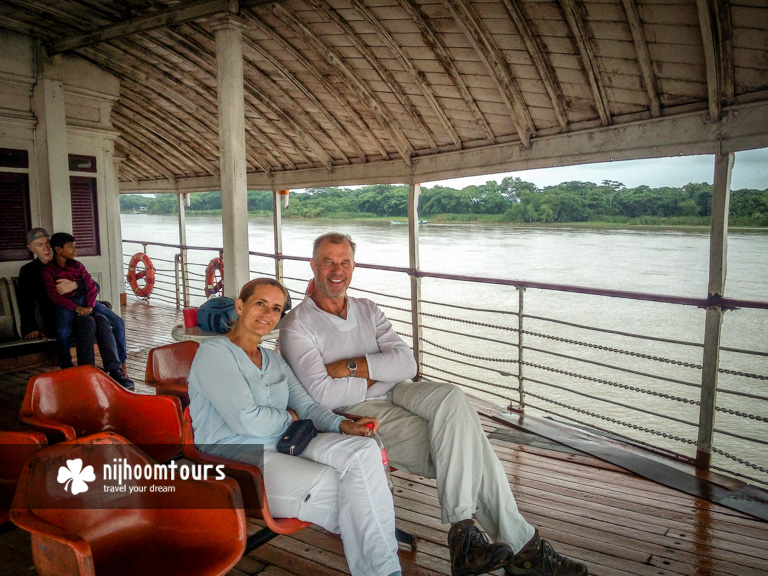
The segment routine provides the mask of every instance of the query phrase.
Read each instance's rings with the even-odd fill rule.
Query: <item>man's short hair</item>
[[[41,238],[50,238],[50,235],[47,230],[41,227],[37,227],[32,229],[27,233],[26,237],[27,245],[31,244],[35,240]]]
[[[60,232],[53,234],[50,238],[50,245],[52,249],[56,247],[63,248],[64,245],[70,242],[75,242],[75,238],[71,234]]]
[[[312,258],[316,258],[317,253],[321,244],[326,241],[332,244],[340,244],[347,242],[350,244],[354,258],[356,247],[355,243],[348,234],[334,232],[330,232],[320,236],[314,241]]]

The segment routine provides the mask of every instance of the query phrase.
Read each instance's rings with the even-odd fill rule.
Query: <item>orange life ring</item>
[[[223,260],[217,256],[211,260],[208,264],[205,271],[205,290],[206,298],[215,295],[223,289]]]
[[[155,281],[155,269],[148,255],[138,251],[130,260],[128,269],[127,280],[130,285],[133,292],[139,297],[144,298],[148,298],[153,289]],[[137,272],[136,267],[140,260],[144,266],[144,270]],[[139,288],[139,280],[145,280],[144,286]]]

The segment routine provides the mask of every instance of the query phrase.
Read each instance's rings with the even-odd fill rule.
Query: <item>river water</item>
[[[612,429],[612,421],[630,422],[630,426],[618,426],[619,433],[691,456],[695,452],[697,405],[702,357],[701,347],[675,345],[668,340],[702,344],[705,312],[696,308],[530,289],[524,292],[525,329],[524,346],[527,408],[542,413],[564,414],[573,421]],[[430,223],[420,226],[420,268],[424,271],[702,298],[707,294],[709,238],[708,229],[615,230],[514,226],[501,223]],[[448,370],[425,369],[425,374],[450,380],[457,374],[467,378],[477,394],[502,405],[517,402],[517,365],[507,358],[517,358],[518,292],[513,288],[424,278],[421,289],[425,312],[425,365]],[[408,226],[381,221],[293,220],[283,221],[283,254],[308,258],[315,236],[333,230],[349,233],[357,243],[357,263],[408,267]],[[721,368],[762,377],[722,374],[719,387],[735,393],[719,393],[718,404],[730,412],[718,413],[716,428],[761,439],[766,437],[768,357],[727,351],[721,353]],[[726,297],[768,301],[768,231],[741,230],[729,232]],[[723,323],[722,346],[768,354],[768,311],[741,310],[727,313]],[[123,239],[178,243],[177,217],[126,213],[121,217]],[[407,275],[357,268],[352,286],[407,299],[411,287]],[[187,245],[217,247],[222,245],[221,217],[187,216]],[[715,446],[764,469],[768,467],[768,451],[764,445],[717,433]],[[409,301],[376,295],[370,297],[383,305],[398,331],[410,340]],[[249,219],[249,244],[252,251],[273,253],[273,232],[270,218]],[[287,285],[300,295],[310,275],[308,262],[284,262]],[[714,462],[766,481],[768,474],[737,465],[716,454]],[[262,275],[273,272],[272,260],[251,257],[251,269]],[[205,263],[216,253],[191,251],[189,259]],[[172,251],[149,247],[150,257],[172,258]],[[644,410],[666,414],[664,424]],[[125,244],[124,254],[137,252],[136,244]],[[639,340],[626,334],[649,336],[658,340]],[[577,326],[601,328],[611,333],[589,331]],[[682,404],[665,400],[666,396],[684,399]],[[471,333],[489,340],[466,340]],[[613,403],[606,406],[600,399],[610,395]],[[448,310],[443,304],[462,306]],[[744,418],[732,412],[754,416]]]

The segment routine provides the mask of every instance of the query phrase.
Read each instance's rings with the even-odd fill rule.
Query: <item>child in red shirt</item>
[[[72,333],[72,326],[76,315],[93,315],[98,323],[109,322],[114,342],[98,337],[101,331],[97,330],[97,341],[105,369],[112,378],[126,388],[133,388],[135,384],[122,373],[121,369],[127,358],[124,321],[104,304],[96,301],[99,287],[81,263],[75,260],[76,246],[74,237],[66,233],[54,233],[50,239],[50,245],[54,252],[54,258],[43,268],[43,279],[49,299],[56,305],[57,321],[57,345],[60,363],[65,366],[69,358],[69,340]],[[56,282],[60,279],[68,279],[82,284],[84,290],[70,292],[61,296],[56,289]]]

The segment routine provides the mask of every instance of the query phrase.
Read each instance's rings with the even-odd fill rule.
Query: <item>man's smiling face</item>
[[[344,297],[347,289],[351,282],[353,272],[355,265],[353,251],[349,242],[335,243],[324,241],[318,248],[314,257],[310,262],[315,278],[316,288],[324,297],[335,299]]]

